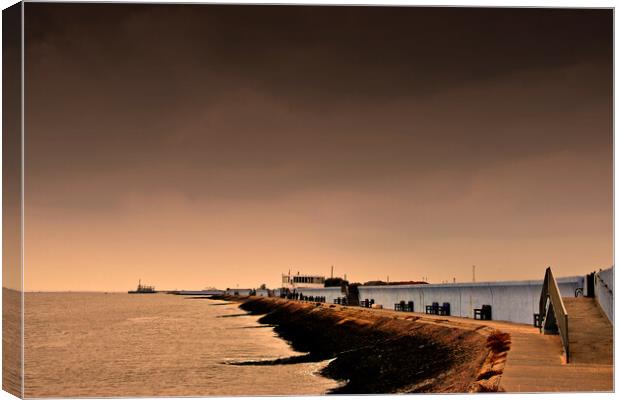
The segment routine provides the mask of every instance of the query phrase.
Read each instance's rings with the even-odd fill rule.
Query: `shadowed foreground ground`
[[[275,325],[275,330],[297,350],[309,354],[287,359],[256,363],[263,364],[306,362],[330,359],[334,360],[321,372],[324,376],[344,382],[333,393],[368,393],[454,392],[497,391],[499,380],[509,343],[509,336],[487,328],[455,326],[417,321],[418,316],[376,313],[370,310],[307,302],[296,302],[273,298],[242,298],[241,308],[253,314],[265,314],[258,322]]]

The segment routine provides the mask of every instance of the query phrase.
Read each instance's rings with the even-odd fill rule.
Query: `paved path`
[[[569,317],[569,329],[570,363],[581,364],[598,364],[613,365],[613,329],[611,324],[608,319],[604,316],[594,299],[579,297],[581,298],[563,298]]]
[[[565,364],[560,337],[556,335],[541,335],[535,327],[516,329],[508,327],[502,329],[511,333],[513,346],[509,352],[500,384],[506,392],[555,392],[578,391],[613,391],[613,331],[612,326],[600,310],[592,298],[581,298],[563,298],[569,317],[569,338],[570,356],[569,363]]]
[[[571,358],[568,364],[564,362],[564,354],[559,335],[542,335],[537,328],[530,325],[498,321],[483,321],[457,317],[434,316],[418,313],[403,313],[386,310],[375,310],[401,316],[405,314],[418,316],[421,323],[425,321],[463,327],[484,326],[510,333],[512,343],[499,385],[507,392],[574,392],[613,391],[613,328],[592,298],[563,298],[569,317],[569,337],[571,352]]]

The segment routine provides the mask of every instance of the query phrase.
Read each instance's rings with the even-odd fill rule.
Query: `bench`
[[[482,308],[476,309],[474,309],[474,319],[487,320],[492,320],[492,312],[491,305],[482,305]]]
[[[450,316],[450,303],[448,302],[444,302],[443,305],[438,307],[438,315],[449,316]]]
[[[394,304],[394,310],[397,311],[413,312],[414,310],[414,303],[413,301],[405,302],[404,300]]]
[[[542,327],[542,322],[543,318],[540,313],[537,313],[533,314],[533,326],[540,328]]]
[[[425,309],[425,313],[427,314],[431,314],[438,315],[439,313],[439,306],[438,302],[433,302],[432,305],[427,305]]]
[[[345,297],[338,297],[334,299],[334,304],[345,305],[347,305],[347,298]]]

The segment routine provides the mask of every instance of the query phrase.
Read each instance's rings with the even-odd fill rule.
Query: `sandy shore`
[[[344,382],[332,393],[448,393],[457,393],[500,390],[499,380],[510,341],[510,335],[477,326],[442,324],[426,321],[407,313],[386,312],[360,308],[308,302],[289,301],[276,298],[235,298],[225,297],[225,299],[239,301],[241,308],[253,314],[264,316],[258,322],[273,325],[277,333],[297,350],[309,354],[305,356],[282,360],[274,360],[269,363],[293,363],[333,359],[321,372],[324,376]]]

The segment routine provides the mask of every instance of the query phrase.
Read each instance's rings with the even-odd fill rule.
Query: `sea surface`
[[[269,327],[258,323],[258,317],[246,315],[235,305],[220,301],[163,294],[47,293],[25,293],[25,397],[195,396],[322,394],[339,385],[335,381],[319,376],[318,372],[327,362],[262,366],[237,366],[228,363],[253,360],[266,360],[299,355]]]

